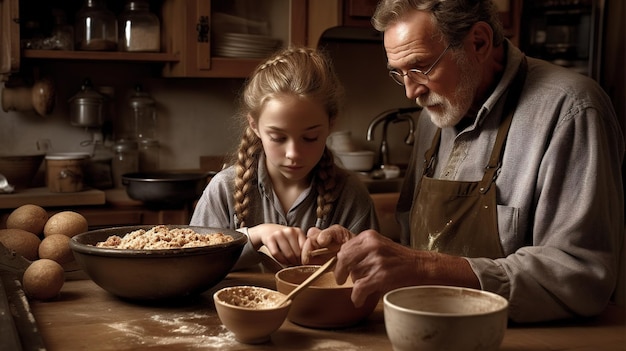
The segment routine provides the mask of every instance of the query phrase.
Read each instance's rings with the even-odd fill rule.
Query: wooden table
[[[47,302],[31,302],[30,306],[47,350],[136,350],[140,349],[159,350],[386,350],[393,350],[385,334],[382,301],[368,319],[359,325],[340,330],[318,330],[301,327],[287,321],[272,336],[271,342],[260,345],[241,345],[222,324],[216,314],[212,300],[212,293],[225,286],[240,285],[253,285],[275,288],[272,274],[257,272],[235,272],[228,275],[220,284],[201,295],[189,299],[183,303],[164,305],[140,305],[121,300],[104,291],[89,279],[66,280],[59,299]],[[601,316],[591,319],[523,326],[513,325],[508,328],[501,350],[581,350],[626,350],[626,336],[625,309],[611,304]]]

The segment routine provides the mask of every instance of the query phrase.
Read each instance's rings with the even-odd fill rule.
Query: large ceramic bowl
[[[505,298],[489,292],[465,288],[444,286],[415,286],[393,290],[383,296],[384,316],[386,331],[395,351],[407,351],[411,350],[432,351],[448,350],[463,351],[477,350],[486,351],[498,350],[507,327],[508,302]]]
[[[261,287],[249,286],[235,286],[221,289],[213,295],[215,305],[218,316],[226,328],[233,332],[237,340],[243,343],[254,344],[267,342],[273,332],[280,328],[287,316],[291,304],[291,300],[281,305],[285,295],[273,290]]]
[[[190,228],[201,235],[219,232],[232,236],[234,240],[227,243],[201,247],[170,249],[148,250],[117,249],[96,247],[96,243],[104,241],[113,234],[123,237],[128,233],[140,229],[148,230],[155,226],[131,226],[100,229],[86,232],[72,237],[70,245],[79,266],[96,284],[113,294],[123,298],[134,300],[155,300],[176,298],[204,292],[222,280],[234,266],[247,240],[245,235],[234,230],[176,225],[169,228]]]
[[[308,287],[295,296],[287,318],[291,321],[305,327],[325,329],[330,328],[341,328],[351,326],[365,319],[372,313],[378,302],[379,297],[373,295],[368,298],[363,306],[356,308],[351,300],[351,296],[353,284],[349,277],[343,286],[336,283],[333,271],[323,274]],[[288,294],[320,267],[315,265],[304,265],[285,268],[275,274],[277,290],[284,294]]]

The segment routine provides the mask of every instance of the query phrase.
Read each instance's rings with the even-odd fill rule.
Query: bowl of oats
[[[204,292],[218,283],[227,275],[236,263],[247,240],[245,235],[234,230],[180,225],[145,225],[117,227],[93,230],[72,237],[70,245],[79,267],[99,286],[112,294],[124,299],[141,301],[175,299]]]

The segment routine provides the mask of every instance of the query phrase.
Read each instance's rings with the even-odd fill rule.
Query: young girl
[[[333,224],[341,224],[355,233],[379,227],[372,201],[365,186],[356,175],[335,166],[331,151],[326,146],[326,140],[338,114],[342,90],[341,85],[328,59],[320,52],[306,48],[289,48],[283,50],[258,67],[244,88],[239,116],[242,122],[243,134],[233,165],[220,172],[210,181],[196,207],[190,225],[237,229],[247,234],[249,239],[236,268],[259,262],[258,249],[265,245],[274,258],[284,265],[300,264],[300,250],[306,238],[305,233],[310,227],[325,228]]]

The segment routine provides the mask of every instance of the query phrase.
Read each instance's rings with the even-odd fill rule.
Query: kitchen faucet
[[[408,122],[409,126],[409,132],[404,142],[408,145],[412,145],[414,141],[414,122],[410,113],[420,110],[422,107],[410,107],[408,108],[402,108],[387,110],[376,116],[369,124],[367,131],[366,140],[371,142],[373,139],[373,134],[376,126],[383,122],[382,138],[379,150],[378,160],[374,168],[377,169],[383,169],[385,165],[389,165],[389,152],[387,142],[387,128],[389,123],[398,123],[404,121]]]

